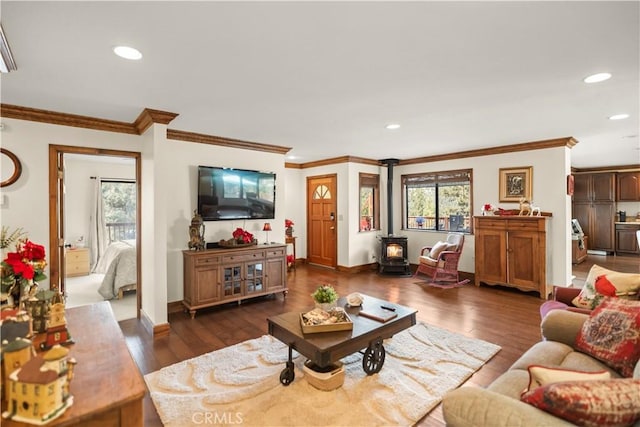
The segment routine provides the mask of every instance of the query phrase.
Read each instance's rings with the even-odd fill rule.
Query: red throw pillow
[[[603,301],[590,315],[589,319],[586,320],[576,338],[575,348],[603,362],[620,373],[623,377],[631,377],[635,366],[640,358],[640,301],[617,298],[605,297]]]
[[[537,388],[522,395],[521,400],[553,415],[580,426],[591,427],[625,427],[630,426],[640,418],[640,379],[613,379],[611,380],[576,381],[560,382]]]
[[[616,288],[607,277],[606,275],[602,275],[597,277],[595,283],[595,288],[596,292],[605,296],[616,297]]]

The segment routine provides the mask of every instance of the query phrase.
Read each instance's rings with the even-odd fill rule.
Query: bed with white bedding
[[[104,254],[99,260],[93,271],[95,273],[104,274],[104,278],[98,291],[102,297],[108,300],[116,297],[121,298],[124,291],[135,290],[137,281],[136,254],[135,240],[126,240],[114,242],[108,246]]]

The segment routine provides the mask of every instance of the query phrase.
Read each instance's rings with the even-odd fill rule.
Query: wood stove
[[[393,166],[399,163],[399,159],[385,159],[379,161],[387,166],[387,208],[388,230],[388,235],[380,238],[381,242],[380,246],[381,250],[379,261],[379,273],[391,273],[405,275],[411,275],[411,271],[408,258],[408,241],[406,236],[397,236],[393,234],[393,200],[392,196],[393,182]]]
[[[381,251],[379,260],[379,273],[392,273],[406,275],[411,275],[410,267],[407,254],[408,246],[408,241],[406,236],[385,236],[381,238]]]

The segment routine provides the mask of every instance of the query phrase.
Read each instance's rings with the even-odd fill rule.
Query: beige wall
[[[358,172],[380,173],[381,182],[381,225],[386,228],[386,168],[356,163],[345,163],[306,169],[284,169],[284,155],[178,141],[166,140],[166,125],[154,125],[142,136],[105,132],[3,118],[2,146],[14,152],[22,162],[23,174],[16,183],[1,190],[4,202],[0,210],[2,225],[27,228],[32,240],[48,247],[48,144],[82,146],[140,152],[142,156],[142,218],[141,231],[143,310],[155,325],[167,322],[166,303],[182,300],[182,250],[187,248],[188,228],[196,202],[197,165],[232,167],[276,172],[276,217],[272,222],[271,241],[284,242],[284,218],[295,221],[298,257],[306,258],[306,177],[334,173],[338,175],[338,265],[349,267],[370,263],[376,251],[378,232],[358,233]],[[400,175],[407,173],[424,172],[466,168],[473,168],[474,213],[479,215],[481,203],[491,203],[508,209],[516,206],[498,203],[498,169],[504,167],[533,166],[533,199],[542,209],[553,213],[548,236],[548,283],[563,285],[570,283],[570,200],[565,191],[565,180],[570,168],[570,149],[564,147],[395,167],[394,182],[394,232],[408,235],[410,259],[415,264],[419,247],[442,239],[440,232],[402,231]],[[263,220],[206,222],[206,241],[215,241],[229,237],[235,227],[244,226],[261,240],[265,238],[262,228]],[[474,272],[474,237],[468,236],[460,269]]]

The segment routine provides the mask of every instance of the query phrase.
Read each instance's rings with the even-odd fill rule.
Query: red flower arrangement
[[[239,243],[252,243],[254,239],[254,235],[245,230],[239,227],[232,233],[233,238]]]
[[[44,270],[47,264],[46,259],[46,254],[44,246],[36,244],[26,239],[23,241],[19,241],[16,246],[16,251],[8,253],[6,258],[1,262],[2,270],[1,279],[2,291],[13,295],[17,298],[21,298],[25,293],[32,282],[45,280],[48,277],[44,274]]]
[[[289,219],[285,219],[285,227],[288,228],[293,227],[291,226],[295,225],[293,221]]]
[[[44,273],[44,269],[47,264],[45,258],[46,255],[44,246],[26,240],[17,244],[16,252],[11,252],[7,254],[7,258],[2,261],[3,273],[3,282],[7,280],[18,280],[23,279],[40,281],[46,279],[46,275]]]

